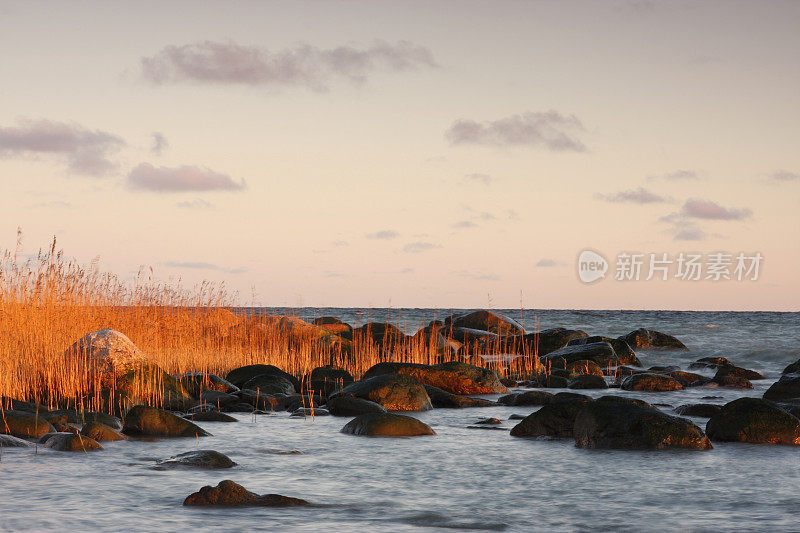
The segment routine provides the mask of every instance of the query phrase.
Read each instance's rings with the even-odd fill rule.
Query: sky
[[[157,278],[192,287],[204,280],[222,283],[245,305],[294,306],[756,310],[799,310],[800,302],[800,2],[686,2],[610,1],[606,2],[332,1],[306,2],[0,2],[0,248],[13,250],[21,227],[23,253],[32,254],[56,238],[60,249],[84,264],[99,256],[100,267],[129,279],[147,265]],[[581,280],[578,257],[587,249],[607,260],[606,275],[588,284]],[[685,279],[677,272],[679,256],[700,255],[701,279]],[[758,271],[737,280],[738,254],[746,260],[759,254]],[[666,259],[667,276],[646,280],[653,258]],[[629,255],[644,262],[639,280],[624,266]],[[725,270],[732,279],[715,279],[714,271]]]

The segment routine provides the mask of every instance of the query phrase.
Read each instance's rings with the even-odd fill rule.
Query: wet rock
[[[465,328],[485,331],[501,335],[522,335],[525,333],[523,327],[516,321],[503,315],[484,310],[481,310],[457,316],[448,317],[445,321],[445,326],[451,326],[455,328]]]
[[[793,363],[792,363],[786,367],[785,368],[782,373],[785,374],[793,374],[800,373],[800,360],[797,361]]]
[[[699,374],[677,370],[666,374],[680,382],[683,387],[701,386],[711,381],[708,377]]]
[[[576,361],[585,360],[593,361],[602,367],[607,366],[615,366],[621,364],[612,346],[606,342],[599,342],[587,344],[567,346],[551,352],[543,357],[543,361],[550,361],[555,368],[556,366],[553,360],[558,357],[563,358],[567,365]]]
[[[226,469],[238,465],[227,456],[219,452],[212,450],[196,450],[179,454],[168,459],[157,461],[155,468],[160,470],[182,468],[217,469]]]
[[[694,362],[689,365],[689,369],[702,369],[706,368],[713,369],[722,366],[733,365],[727,358],[723,357],[703,357]]]
[[[51,423],[39,416],[34,412],[28,411],[6,410],[0,410],[0,434],[8,434],[22,438],[38,438],[50,432],[55,432],[55,429]]]
[[[589,337],[586,332],[579,330],[573,330],[560,327],[543,330],[538,333],[530,333],[524,336],[524,338],[530,353],[535,353],[534,349],[534,344],[538,343],[538,353],[540,356],[548,354],[567,345],[571,340]]]
[[[425,385],[430,385],[454,394],[480,394],[503,393],[508,392],[507,388],[501,384],[497,375],[491,370],[468,364],[454,361],[435,365],[428,365],[409,363],[398,363],[384,362],[373,366],[362,377],[366,379],[381,375],[397,373],[412,376]]]
[[[291,381],[282,376],[271,374],[262,374],[253,377],[247,381],[242,385],[242,389],[251,390],[255,391],[259,394],[265,394],[269,395],[278,394],[286,394],[290,395],[295,393],[296,389]]]
[[[293,395],[283,398],[278,398],[278,409],[292,412],[298,409],[303,408],[320,406],[324,404],[326,400],[320,396],[316,395],[312,396],[306,395]]]
[[[433,409],[430,398],[421,383],[415,378],[409,375],[401,374],[384,374],[361,380],[347,386],[340,392],[336,393],[333,397],[344,394],[348,394],[378,403],[391,411],[419,411]]]
[[[242,402],[247,404],[251,407],[267,411],[273,411],[278,410],[278,400],[275,395],[263,394],[257,391],[245,390],[240,390],[237,394],[241,401]]]
[[[371,413],[369,414],[360,415],[349,422],[342,428],[341,432],[347,434],[366,436],[412,436],[435,435],[434,429],[415,418],[409,416],[389,413]]]
[[[352,326],[335,317],[320,317],[313,320],[312,324],[321,326],[332,333],[338,335],[343,338],[349,340],[353,340],[353,330]]]
[[[545,375],[539,378],[539,385],[544,388],[567,388],[568,384],[568,379],[557,375]]]
[[[460,344],[468,347],[479,347],[484,351],[490,350],[497,351],[501,351],[501,343],[502,339],[499,335],[484,330],[461,327],[453,327],[442,331],[446,335],[446,339],[456,341]]]
[[[304,408],[299,408],[293,411],[290,416],[292,417],[301,418],[313,417],[324,416],[328,416],[331,414],[326,409],[320,408],[310,408],[306,407]]]
[[[55,422],[51,422],[56,432],[61,433],[76,433],[74,434],[80,433],[80,429],[73,425],[67,423]]]
[[[602,376],[588,374],[585,374],[574,377],[568,384],[568,389],[606,389],[608,386],[605,380]]]
[[[87,424],[95,422],[103,424],[117,430],[122,430],[122,423],[120,418],[106,413],[91,411],[80,411],[71,409],[52,410],[48,415],[55,417],[66,416],[66,422],[73,424]]]
[[[664,374],[648,373],[632,375],[624,379],[621,383],[621,389],[629,391],[645,391],[649,392],[668,391],[682,390],[684,388],[679,381],[674,378]]]
[[[502,423],[499,419],[495,418],[486,418],[488,419],[483,419],[475,422],[476,425],[498,425]]]
[[[71,433],[53,433],[43,444],[44,447],[59,451],[82,452],[100,450],[104,448],[94,439],[77,434]]]
[[[655,373],[667,373],[667,374],[671,372],[680,371],[680,367],[676,365],[655,365],[648,368],[648,372]]]
[[[781,401],[800,399],[800,374],[783,374],[780,379],[771,385],[768,390],[764,393],[763,398],[768,400]]]
[[[37,413],[37,411],[41,417],[41,415],[50,411],[45,405],[37,402],[29,402],[16,399],[5,396],[0,396],[0,406],[3,410],[26,411]]]
[[[319,391],[322,395],[327,396],[339,390],[348,384],[353,383],[354,379],[350,373],[339,367],[331,365],[327,366],[314,368],[310,374],[308,384],[306,388],[310,390]]]
[[[577,415],[574,422],[574,436],[577,447],[584,448],[617,449],[658,449],[683,448],[704,450],[712,448],[711,443],[701,429],[687,419],[667,415],[644,402],[615,397],[605,397],[585,404]]]
[[[747,380],[759,380],[764,379],[764,376],[758,372],[733,365],[724,365],[719,367],[713,379],[717,381],[725,377],[732,376],[732,377],[743,378]]]
[[[183,506],[221,506],[226,507],[249,506],[276,507],[285,507],[309,505],[305,500],[274,494],[259,495],[250,491],[230,480],[223,480],[216,487],[204,486],[197,492],[192,494],[185,499]]]
[[[747,379],[741,376],[729,375],[723,375],[719,377],[717,376],[707,384],[712,385],[717,385],[723,387],[741,389],[752,389],[753,387],[752,383]]]
[[[80,434],[99,442],[104,441],[111,441],[126,440],[127,437],[110,426],[95,422],[91,422],[84,425],[81,429]]]
[[[488,407],[496,405],[493,401],[477,398],[472,398],[465,396],[453,394],[433,386],[427,385],[423,385],[430,398],[434,408],[459,408],[482,407]]]
[[[509,420],[522,420],[527,417],[524,415],[518,414],[514,413],[516,414],[511,414],[508,419]]]
[[[800,444],[800,420],[781,409],[773,402],[756,398],[741,398],[724,405],[720,411],[709,419],[706,428],[708,435],[712,440],[719,441],[784,444]]]
[[[574,422],[577,415],[586,403],[593,401],[587,397],[581,398],[564,398],[553,401],[545,405],[539,410],[526,417],[511,430],[511,436],[520,437],[538,437],[569,438],[573,437]]]
[[[599,336],[588,336],[590,337],[577,338],[570,340],[566,346],[583,345],[601,342],[607,342],[612,346],[620,364],[625,365],[642,366],[631,347],[626,341],[620,338],[614,338]]]
[[[4,434],[0,434],[0,448],[21,447],[30,447],[34,445],[30,442],[22,439],[11,435]]]
[[[682,349],[688,348],[679,340],[673,336],[653,330],[641,328],[618,338],[627,342],[630,347],[634,349],[641,348],[659,348]]]
[[[215,374],[209,373],[185,373],[175,376],[187,392],[198,398],[203,391],[212,390],[231,394],[239,391],[239,387],[220,377]]]
[[[225,377],[226,380],[240,388],[247,388],[243,385],[256,376],[265,375],[279,376],[289,381],[293,385],[295,393],[301,391],[300,382],[297,378],[290,374],[273,365],[256,364],[240,367],[230,371]]]
[[[384,413],[388,411],[383,406],[377,403],[347,394],[343,394],[334,397],[328,400],[326,407],[330,414],[334,416],[348,417],[371,413]]]
[[[639,368],[633,368],[626,366],[619,366],[617,367],[609,368],[604,371],[604,374],[620,379],[628,376],[636,374],[646,373],[649,371]]]
[[[202,422],[224,422],[228,423],[233,422],[238,422],[238,420],[232,416],[215,410],[206,410],[183,416],[188,420]]]
[[[147,406],[139,405],[130,409],[125,416],[123,428],[123,433],[130,436],[188,437],[208,436],[210,434],[192,422],[165,411]]]
[[[547,404],[552,400],[553,396],[551,393],[540,391],[526,391],[528,392],[514,393],[498,398],[498,403],[508,406],[539,406]]]
[[[215,406],[219,409],[238,403],[241,401],[240,397],[235,394],[231,394],[215,390],[206,390],[199,395],[199,399],[202,403]]]
[[[589,360],[578,360],[567,364],[566,370],[568,374],[567,378],[573,378],[579,375],[586,374],[600,376],[604,375],[602,367],[593,361]]]
[[[368,339],[378,346],[383,347],[391,347],[401,345],[406,342],[407,336],[398,328],[393,324],[377,322],[371,322],[352,330],[353,339]]]
[[[690,404],[682,405],[676,408],[675,407],[675,412],[681,415],[686,416],[709,418],[720,412],[722,407],[719,405],[703,403],[699,404]]]

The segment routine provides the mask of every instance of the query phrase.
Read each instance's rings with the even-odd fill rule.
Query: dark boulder
[[[353,330],[352,326],[334,317],[321,317],[313,320],[312,324],[321,326],[333,334],[338,335],[343,338],[349,340],[353,340]]]
[[[701,386],[706,384],[711,380],[707,377],[699,374],[677,370],[676,371],[672,371],[666,374],[680,382],[683,387]]]
[[[43,444],[44,447],[59,451],[81,452],[101,450],[104,448],[95,440],[79,434],[71,433],[53,433]]]
[[[465,328],[485,331],[501,335],[522,335],[525,333],[523,328],[520,323],[506,316],[489,311],[481,310],[457,316],[448,317],[445,321],[445,326],[451,326],[455,328]]]
[[[738,442],[785,444],[800,444],[800,420],[794,416],[781,409],[773,402],[756,398],[740,398],[723,406],[720,412],[710,418],[706,427],[707,434],[712,440]]]
[[[782,373],[785,374],[789,374],[800,373],[800,360],[797,361],[793,363],[792,363],[786,367],[785,368]]]
[[[234,422],[238,422],[238,420],[232,416],[222,412],[214,410],[205,410],[183,416],[188,420],[200,422],[223,422],[227,423]]]
[[[271,374],[263,374],[252,377],[242,385],[242,389],[255,391],[260,394],[265,394],[269,395],[278,394],[285,394],[290,395],[295,393],[296,389],[291,381],[282,376]]]
[[[680,367],[676,365],[655,365],[648,368],[648,372],[663,373],[668,373],[678,371],[680,371]]]
[[[800,374],[783,374],[780,379],[771,385],[768,390],[764,393],[763,398],[768,400],[779,401],[793,400],[796,399],[800,400]]]
[[[648,373],[630,375],[622,381],[620,386],[623,390],[632,391],[640,391],[653,392],[683,390],[683,387],[679,381],[674,378],[664,374]]]
[[[716,414],[719,413],[722,407],[719,405],[702,403],[700,404],[690,404],[682,405],[676,408],[675,407],[675,412],[681,415],[695,417],[710,418]]]
[[[21,447],[29,447],[33,446],[33,443],[11,435],[4,434],[0,434],[0,448]]]
[[[725,366],[729,365],[733,366],[731,362],[725,357],[718,357],[705,357],[701,358],[694,362],[689,365],[689,369],[714,369],[721,366]]]
[[[542,358],[543,361],[552,361],[556,358],[563,358],[567,365],[576,361],[585,360],[593,361],[602,367],[609,366],[616,366],[620,363],[612,346],[608,342],[589,343],[588,344],[567,346],[551,352]],[[553,363],[553,367],[557,366]]]
[[[342,428],[341,433],[364,436],[389,436],[393,437],[408,436],[435,435],[434,429],[415,418],[409,416],[389,413],[372,413],[357,416]]]
[[[453,361],[434,365],[429,365],[410,363],[399,363],[385,362],[376,364],[365,372],[362,379],[367,379],[376,376],[390,374],[403,374],[412,376],[425,385],[430,385],[454,394],[480,394],[503,393],[508,392],[507,388],[501,384],[497,375],[492,370],[460,362]]]
[[[747,379],[741,376],[731,375],[723,375],[721,376],[715,376],[709,383],[709,385],[715,385],[723,387],[739,389],[752,389],[753,387],[752,383]]]
[[[5,410],[0,410],[0,434],[8,434],[22,438],[38,438],[48,433],[55,432],[53,425],[35,412],[29,411]]]
[[[568,379],[564,377],[556,375],[551,374],[549,375],[541,375],[538,381],[540,386],[544,388],[567,388],[568,384]]]
[[[545,355],[565,346],[572,340],[589,337],[586,332],[579,330],[573,330],[561,327],[544,330],[538,333],[528,333],[525,337],[526,342],[531,345],[535,343],[537,344],[539,356]],[[533,349],[530,349],[530,353],[535,353]]]
[[[301,407],[291,412],[290,416],[297,418],[304,418],[322,416],[330,416],[330,412],[323,408]]]
[[[595,401],[585,404],[577,415],[574,422],[574,436],[577,448],[619,449],[657,449],[684,448],[705,450],[713,447],[701,429],[687,419],[667,415],[644,402],[633,401],[617,397],[603,397]]]
[[[552,401],[544,406],[539,410],[526,417],[510,431],[511,436],[520,437],[538,437],[569,438],[573,437],[574,422],[577,415],[586,403],[592,400],[587,397],[582,398],[564,398]]]
[[[641,348],[659,348],[682,349],[688,348],[679,340],[673,336],[653,330],[641,328],[618,338],[627,342],[630,347],[634,349]]]
[[[291,382],[296,392],[301,392],[300,383],[297,378],[290,374],[273,365],[255,364],[240,367],[230,371],[225,377],[226,380],[240,388],[244,388],[243,386],[246,382],[255,377],[261,375],[270,375],[282,377]]]
[[[401,374],[383,374],[358,381],[347,386],[333,396],[348,394],[375,402],[383,406],[389,411],[419,411],[428,410],[433,408],[429,397],[422,384],[415,378],[409,375]]]
[[[259,495],[247,490],[243,487],[230,480],[223,480],[216,487],[204,486],[197,492],[192,494],[185,499],[183,506],[222,506],[226,507],[247,506],[278,507],[285,507],[309,505],[305,500],[274,494]]]
[[[227,456],[219,452],[212,450],[195,450],[176,455],[168,459],[157,461],[155,468],[159,470],[183,468],[216,469],[224,469],[233,467],[237,464]]]
[[[384,413],[388,411],[383,406],[377,403],[347,394],[341,394],[328,400],[326,407],[329,413],[334,416],[348,417],[371,413]]]
[[[589,374],[599,376],[604,376],[603,368],[592,360],[578,360],[567,364],[566,370],[568,374],[567,378],[573,378],[576,376],[584,374]]]
[[[204,430],[190,421],[159,409],[141,405],[130,408],[125,417],[123,427],[123,431],[126,435],[137,436],[182,437],[197,437],[211,435]]]
[[[381,347],[391,347],[401,345],[407,340],[407,336],[398,328],[393,324],[377,322],[371,322],[352,330],[353,339],[369,340]]]
[[[467,397],[468,396],[457,395],[429,385],[423,385],[430,398],[434,408],[459,408],[482,407],[488,407],[496,405],[494,402],[484,399]]]
[[[528,391],[526,392],[509,394],[498,398],[498,403],[508,406],[539,406],[547,404],[552,400],[553,396],[551,393],[540,391]]]
[[[582,374],[584,375],[579,375],[570,380],[568,384],[568,389],[606,389],[608,386],[604,378],[601,376],[590,374]]]
[[[571,339],[566,346],[583,345],[601,342],[607,342],[612,346],[620,364],[625,365],[642,366],[630,345],[624,339],[618,338],[613,338],[601,336],[590,336],[586,337]]]
[[[215,374],[194,372],[179,374],[175,376],[187,392],[195,397],[200,396],[201,392],[208,390],[213,390],[225,393],[233,393],[238,391],[239,387],[220,377]]]
[[[104,424],[95,422],[91,422],[84,425],[81,429],[80,434],[99,442],[104,441],[111,441],[126,440],[127,437],[113,428]]]
[[[753,370],[743,368],[733,365],[724,365],[719,367],[714,377],[715,382],[716,380],[729,376],[743,378],[747,380],[759,380],[764,379],[763,375]]]
[[[240,402],[241,400],[239,396],[235,394],[231,394],[215,390],[205,390],[198,396],[201,403],[214,406],[220,409]]]

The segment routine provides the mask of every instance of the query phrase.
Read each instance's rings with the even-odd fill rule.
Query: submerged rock
[[[83,436],[88,437],[96,441],[111,441],[126,440],[127,437],[113,428],[101,423],[91,422],[84,425],[81,429],[80,434]]]
[[[704,450],[712,448],[710,441],[700,428],[687,419],[667,415],[644,402],[617,397],[603,397],[595,401],[585,404],[575,418],[574,427],[574,436],[577,448],[631,449],[658,449],[683,448]]]
[[[238,465],[227,456],[214,450],[196,450],[179,454],[168,459],[157,461],[155,468],[162,470],[166,469],[185,468],[216,469],[226,469]]]
[[[508,392],[507,388],[501,384],[497,375],[490,370],[461,362],[452,361],[435,365],[429,365],[410,363],[394,363],[388,362],[378,363],[365,372],[363,379],[386,374],[404,374],[412,376],[425,385],[430,385],[454,394],[487,394]]]
[[[699,404],[690,404],[682,405],[676,408],[675,407],[675,412],[681,415],[695,417],[710,418],[720,412],[722,407],[719,405],[703,403]]]
[[[209,436],[210,434],[192,422],[168,412],[151,407],[140,405],[130,408],[125,417],[123,431],[126,435],[139,436],[178,437],[194,437]]]
[[[475,398],[453,394],[433,386],[427,385],[423,385],[430,398],[434,408],[458,408],[481,407],[488,407],[497,405],[493,402],[485,399]]]
[[[356,416],[369,413],[384,413],[388,411],[380,404],[374,402],[347,394],[343,394],[334,397],[328,400],[326,407],[329,413],[334,416],[347,417]]]
[[[415,378],[409,375],[401,374],[382,374],[353,383],[347,386],[333,397],[348,394],[375,402],[392,411],[420,411],[433,409],[430,398],[421,383]]]
[[[183,416],[188,420],[204,422],[223,422],[227,423],[239,421],[235,418],[225,413],[214,410],[205,410]]]
[[[39,438],[48,433],[55,432],[53,425],[35,412],[28,411],[6,410],[0,410],[0,434],[8,434],[22,438]]]
[[[629,376],[622,381],[621,388],[628,391],[641,391],[652,392],[681,390],[684,388],[679,381],[668,375],[652,373],[644,373],[642,374],[636,374]]]
[[[69,433],[54,433],[47,438],[43,443],[43,447],[61,451],[82,451],[80,452],[102,450],[103,448],[96,440],[79,434]]]
[[[660,348],[683,349],[688,349],[683,343],[674,336],[663,333],[657,331],[640,328],[618,338],[627,342],[630,347],[634,349],[639,348]]]
[[[707,434],[712,440],[757,443],[790,444],[800,444],[800,420],[794,416],[781,409],[771,401],[755,398],[739,398],[723,406],[720,412],[710,418],[706,427]]]
[[[409,416],[389,413],[372,413],[358,416],[349,422],[342,428],[341,433],[365,436],[411,436],[436,435],[431,427],[415,418]]]
[[[259,495],[250,491],[230,480],[223,480],[216,487],[204,486],[197,492],[192,494],[185,499],[183,506],[222,506],[226,507],[245,506],[284,507],[310,505],[305,500],[274,494]]]
[[[526,417],[511,430],[511,436],[520,437],[538,437],[573,438],[574,422],[576,417],[585,404],[592,401],[589,397],[583,398],[567,398],[553,401],[545,405],[539,410]]]

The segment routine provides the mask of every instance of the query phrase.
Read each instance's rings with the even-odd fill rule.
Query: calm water
[[[510,531],[717,531],[721,530],[782,531],[798,530],[796,512],[800,497],[800,447],[716,443],[712,452],[597,451],[576,449],[571,441],[512,439],[506,431],[466,429],[472,422],[491,416],[506,420],[511,413],[526,415],[538,408],[493,407],[457,410],[440,409],[415,415],[436,429],[438,436],[403,439],[373,439],[340,434],[344,418],[290,419],[287,413],[240,418],[236,424],[201,423],[214,437],[143,442],[106,443],[106,450],[87,455],[39,450],[4,449],[0,463],[0,531],[84,530],[124,531],[243,530],[278,531],[436,531],[459,530]],[[678,363],[684,368],[697,357],[719,355],[767,374],[768,380],[754,382],[755,390],[741,392],[705,387],[663,393],[612,392],[674,406],[700,401],[702,396],[718,396],[709,402],[721,404],[740,396],[760,396],[787,363],[800,359],[800,313],[733,313],[601,311],[540,311],[541,328],[562,326],[615,336],[643,326],[674,334],[689,346],[690,352],[638,352],[644,365]],[[216,483],[229,478],[258,493],[275,492],[312,501],[313,507],[284,509],[202,509],[181,507],[183,499],[203,485]],[[388,318],[410,333],[443,311],[413,309],[388,310],[302,309],[293,311],[306,319],[328,314],[356,324]],[[219,450],[240,465],[223,471],[155,471],[153,461],[197,448]],[[525,312],[524,326],[532,328],[535,312]],[[517,421],[505,421],[502,427],[511,428]],[[507,310],[508,315],[519,317],[519,311]],[[303,453],[288,455],[278,453],[293,450]],[[693,419],[703,428],[706,419]]]

